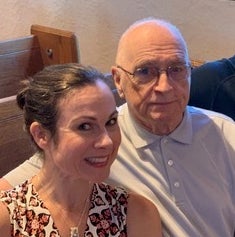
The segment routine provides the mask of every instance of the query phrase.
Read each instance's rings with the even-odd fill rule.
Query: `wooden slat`
[[[79,62],[78,51],[76,43],[76,38],[73,32],[46,27],[37,25],[33,25],[31,29],[31,35],[12,40],[0,41],[0,123],[0,177],[17,166],[33,154],[33,149],[32,144],[27,133],[23,131],[23,113],[17,106],[15,96],[19,89],[19,82],[26,77],[30,76],[41,70],[44,66],[56,64],[75,62]],[[52,54],[48,55],[48,50],[52,50]]]
[[[205,61],[200,60],[196,60],[192,59],[191,62],[192,68],[198,67],[205,63]]]
[[[0,123],[2,123],[3,124],[5,120],[10,120],[12,116],[13,120],[14,118],[15,117],[22,117],[22,111],[17,107],[16,100],[16,96],[10,96],[12,97],[7,97],[0,99]]]
[[[43,63],[41,55],[38,41],[36,37],[31,35],[23,38],[9,40],[0,42],[0,72],[1,70],[0,77],[0,98],[7,97],[16,94],[18,90],[19,86],[19,82],[26,77],[32,75],[43,68]]]
[[[63,30],[37,25],[32,25],[31,30],[31,34],[36,35],[38,38],[41,50],[41,53],[43,60],[44,65],[60,64],[65,63],[75,62],[79,62],[79,57],[77,47],[76,37],[74,33],[70,31]],[[48,53],[52,51],[52,54]]]
[[[0,98],[7,97],[16,94],[18,90],[20,81],[26,77],[30,76],[41,70],[45,66],[54,64],[58,64],[74,62],[79,62],[78,49],[75,35],[73,32],[37,25],[32,25],[31,30],[31,35],[16,39],[1,41],[0,42]],[[50,56],[47,52],[52,49],[52,53]]]
[[[17,166],[21,163],[31,155],[33,154],[33,148],[31,144],[30,139],[27,133],[23,129],[23,116],[22,111],[18,108],[16,103],[15,96],[5,98],[0,100],[0,158],[0,177]]]

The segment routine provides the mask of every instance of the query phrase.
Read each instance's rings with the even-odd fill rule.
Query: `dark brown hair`
[[[22,83],[24,87],[17,95],[17,103],[20,108],[24,111],[25,127],[28,133],[30,134],[29,129],[32,122],[37,121],[54,136],[56,132],[56,126],[58,118],[58,110],[57,105],[59,99],[63,98],[75,88],[82,88],[87,85],[94,84],[99,80],[104,81],[104,75],[93,67],[87,66],[87,67],[80,64],[74,63],[70,63],[68,64],[63,64],[48,66],[41,71],[36,74],[32,77],[25,80]]]

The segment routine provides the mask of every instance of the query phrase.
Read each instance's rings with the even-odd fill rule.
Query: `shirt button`
[[[171,166],[174,164],[173,160],[168,160],[168,165]]]
[[[180,183],[179,182],[175,182],[174,185],[175,188],[179,188],[180,187]]]
[[[169,141],[168,140],[166,137],[163,141],[164,145],[165,144]]]

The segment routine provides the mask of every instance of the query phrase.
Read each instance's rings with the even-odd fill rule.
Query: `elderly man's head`
[[[120,40],[116,58],[116,65],[112,67],[112,71],[116,85],[120,95],[127,101],[130,112],[136,121],[153,133],[160,135],[168,134],[174,130],[182,120],[183,114],[189,98],[190,64],[186,44],[179,30],[173,25],[167,22],[157,19],[149,18],[136,22],[125,31]]]

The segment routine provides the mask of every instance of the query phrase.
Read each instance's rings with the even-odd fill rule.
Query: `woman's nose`
[[[95,146],[96,148],[105,147],[113,146],[113,142],[108,132],[107,131],[103,131],[97,138],[95,144]]]

